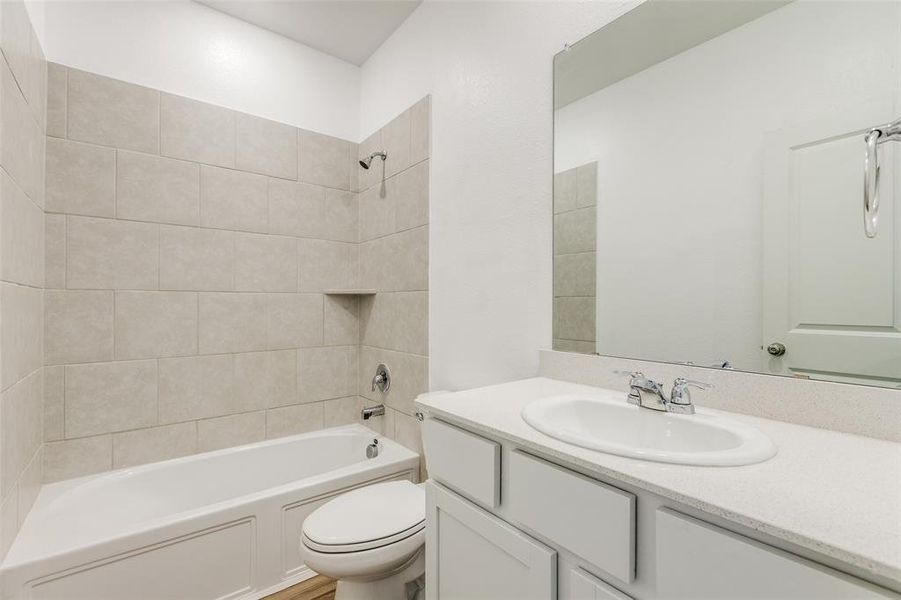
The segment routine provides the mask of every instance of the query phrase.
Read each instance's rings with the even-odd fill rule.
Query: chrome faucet
[[[627,397],[627,401],[642,408],[679,414],[694,414],[695,410],[691,401],[690,388],[711,389],[711,385],[703,382],[695,381],[680,377],[675,380],[669,397],[665,394],[663,385],[648,378],[642,372],[614,371],[618,374],[626,375],[630,377],[629,385],[630,389]]]
[[[377,416],[383,416],[385,413],[385,406],[382,404],[370,407],[366,407],[361,410],[361,416],[363,420],[368,420],[372,417]]]

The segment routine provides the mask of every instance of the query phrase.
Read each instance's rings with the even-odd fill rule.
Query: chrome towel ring
[[[876,238],[878,224],[879,200],[879,189],[880,169],[878,155],[878,145],[890,141],[901,141],[901,118],[890,123],[870,129],[865,136],[866,147],[864,165],[864,228],[867,238]]]

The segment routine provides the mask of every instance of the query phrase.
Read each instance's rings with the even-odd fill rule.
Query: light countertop
[[[601,395],[610,391],[546,378],[535,378],[460,392],[424,397],[417,401],[419,410],[531,449],[605,477],[615,479],[794,544],[858,568],[877,577],[901,582],[901,444],[860,436],[704,408],[700,412],[723,415],[755,427],[769,436],[779,449],[775,457],[763,463],[737,467],[705,467],[664,464],[622,457],[582,448],[548,437],[529,426],[519,415],[523,407],[534,399],[559,394]]]

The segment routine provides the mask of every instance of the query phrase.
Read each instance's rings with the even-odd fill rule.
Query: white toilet
[[[376,484],[345,493],[318,508],[305,519],[302,527],[301,554],[305,564],[318,573],[337,579],[336,600],[412,600],[425,596],[421,593],[425,568],[424,555],[425,495],[422,486],[405,481]]]

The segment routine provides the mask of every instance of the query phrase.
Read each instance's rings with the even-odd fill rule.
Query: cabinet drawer
[[[898,596],[862,581],[770,546],[664,508],[656,513],[657,588],[661,597],[698,600],[761,599],[798,600],[894,598]]]
[[[570,571],[570,592],[567,600],[634,600],[620,591],[599,579],[579,568],[575,568]]]
[[[500,502],[500,445],[490,440],[435,419],[429,418],[423,424],[423,441],[428,471],[431,477],[470,499],[488,508],[496,508]]]
[[[515,450],[510,455],[507,467],[508,489],[505,503],[513,520],[564,547],[616,578],[627,583],[633,581],[635,570],[635,496],[626,492]]]

